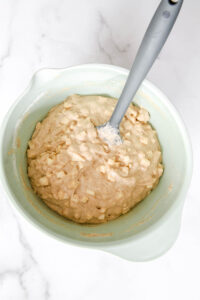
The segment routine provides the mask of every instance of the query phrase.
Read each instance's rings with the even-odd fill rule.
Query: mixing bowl
[[[136,261],[150,260],[164,253],[175,241],[179,231],[183,205],[189,185],[192,173],[192,154],[190,142],[184,125],[176,110],[163,93],[148,81],[144,81],[133,101],[136,104],[145,108],[150,112],[152,125],[157,131],[162,148],[165,170],[158,186],[152,193],[128,213],[113,221],[99,225],[80,225],[66,219],[49,209],[32,190],[27,174],[26,150],[28,141],[33,133],[36,123],[44,118],[50,108],[61,102],[68,96],[75,93],[83,95],[93,94],[106,95],[118,98],[126,81],[128,70],[116,66],[96,64],[91,64],[59,69],[44,69],[37,72],[33,77],[29,85],[23,94],[13,105],[7,114],[1,126],[0,141],[0,174],[2,186],[8,197],[19,211],[23,215],[39,229],[44,231],[54,237],[75,245],[95,248],[110,252],[126,259]]]

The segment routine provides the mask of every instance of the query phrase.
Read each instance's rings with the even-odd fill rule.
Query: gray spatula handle
[[[121,121],[129,105],[136,93],[138,89],[154,62],[160,52],[168,37],[175,22],[181,8],[183,0],[162,0],[154,15],[152,20],[146,32],[141,45],[138,51],[137,55],[130,72],[126,83],[112,116],[109,122],[112,127],[118,128]]]

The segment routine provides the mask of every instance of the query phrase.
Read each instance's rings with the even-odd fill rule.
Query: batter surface
[[[149,124],[149,113],[144,109],[131,105],[122,121],[120,128],[120,133],[124,144],[114,146],[110,146],[98,136],[96,126],[106,123],[109,119],[116,104],[116,99],[98,96],[87,96],[71,95],[64,102],[52,108],[45,119],[37,124],[27,150],[28,164],[28,173],[33,189],[49,207],[64,216],[78,223],[102,223],[114,219],[127,212],[150,193],[156,186],[163,172],[160,147],[156,132]]]

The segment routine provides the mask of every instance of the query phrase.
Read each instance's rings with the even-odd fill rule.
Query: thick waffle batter
[[[51,109],[46,118],[37,124],[35,131],[29,143],[29,147],[27,151],[28,161],[28,173],[33,189],[49,207],[64,216],[76,222],[83,223],[100,223],[114,219],[127,212],[150,193],[156,186],[163,171],[160,147],[156,133],[149,124],[149,113],[144,109],[131,105],[122,121],[120,128],[120,134],[123,140],[123,144],[115,146],[108,146],[98,135],[96,126],[106,123],[109,119],[116,104],[116,99],[97,96],[84,96],[74,95],[69,97],[61,104]]]

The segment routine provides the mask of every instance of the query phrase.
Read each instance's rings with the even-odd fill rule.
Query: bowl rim
[[[119,240],[99,242],[91,239],[91,241],[83,241],[74,239],[51,230],[32,216],[19,204],[17,199],[8,186],[3,165],[3,154],[2,150],[3,138],[7,124],[12,113],[16,106],[21,100],[22,97],[28,93],[32,86],[35,78],[42,72],[51,72],[60,73],[69,70],[76,70],[88,68],[93,69],[101,69],[113,71],[128,76],[129,70],[118,66],[107,64],[90,63],[88,64],[75,65],[64,68],[41,68],[34,73],[28,85],[17,99],[12,104],[4,116],[3,120],[1,121],[0,134],[0,184],[2,185],[2,189],[7,198],[10,199],[10,203],[14,206],[20,215],[24,216],[25,220],[32,224],[39,230],[44,232],[53,238],[63,242],[67,242],[74,245],[91,248],[96,248],[109,249],[109,247],[119,245],[124,245],[129,243],[138,241],[150,234],[164,223],[166,222],[169,216],[176,212],[176,208],[180,207],[181,203],[184,204],[186,195],[190,185],[193,169],[193,154],[190,136],[182,118],[174,106],[163,92],[152,83],[145,79],[142,84],[154,93],[158,95],[167,106],[172,116],[178,124],[184,141],[187,158],[186,166],[187,172],[183,186],[175,200],[164,214],[157,220],[147,228],[132,236]]]

